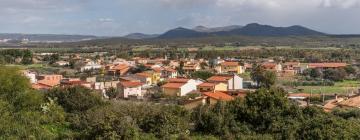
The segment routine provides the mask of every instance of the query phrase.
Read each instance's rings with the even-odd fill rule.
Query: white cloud
[[[114,19],[110,18],[102,18],[98,19],[100,22],[114,22]]]

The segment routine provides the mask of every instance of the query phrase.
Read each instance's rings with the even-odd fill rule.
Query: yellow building
[[[208,92],[223,91],[227,91],[227,84],[223,83],[211,83],[205,82],[207,83],[203,83],[197,86],[197,90],[200,92]]]
[[[241,74],[245,72],[245,68],[242,66],[237,62],[224,62],[220,64],[221,65],[217,67],[218,74],[219,73],[230,73]]]

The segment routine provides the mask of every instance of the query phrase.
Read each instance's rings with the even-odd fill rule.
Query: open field
[[[320,94],[324,93],[325,94],[335,94],[344,95],[348,94],[355,93],[357,92],[359,87],[360,87],[360,82],[358,81],[345,81],[341,82],[336,82],[334,86],[300,86],[296,87],[296,89],[289,90],[289,92],[298,93],[302,92],[303,93],[307,93]]]

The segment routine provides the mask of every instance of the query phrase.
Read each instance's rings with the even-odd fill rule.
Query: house
[[[203,105],[207,104],[212,105],[216,104],[219,101],[230,101],[235,99],[235,98],[223,92],[207,92],[202,94],[203,96],[195,98],[196,99],[191,99],[179,102],[179,104],[185,108],[190,110],[195,108],[199,106],[199,105]]]
[[[235,98],[225,93],[221,92],[217,92],[219,91],[215,92],[207,92],[202,94],[206,97],[206,104],[214,105],[215,104],[219,101],[230,101],[235,99]]]
[[[31,85],[32,89],[44,91],[46,91],[52,88],[52,86],[47,85],[39,83],[34,83]]]
[[[141,88],[143,84],[144,83],[138,82],[119,82],[117,88],[119,93],[118,97],[122,98],[137,97],[135,98],[139,99],[143,97],[142,88]]]
[[[86,65],[80,68],[80,71],[83,72],[87,70],[92,70],[101,69],[102,67],[103,66],[94,62],[88,62]]]
[[[270,62],[264,62],[266,63],[262,63],[261,65],[265,70],[277,72],[281,72],[282,70],[282,65],[278,63]]]
[[[197,90],[200,92],[208,92],[223,91],[227,91],[227,84],[223,83],[215,83],[205,82],[197,86]]]
[[[165,68],[161,70],[161,78],[167,79],[170,78],[175,78],[179,75],[178,74],[177,70],[170,68]]]
[[[56,66],[66,66],[70,65],[70,63],[66,61],[58,61],[54,63]]]
[[[37,82],[36,75],[36,73],[25,70],[21,72],[24,73],[22,74],[30,80],[30,84],[31,83],[33,84]]]
[[[301,73],[301,63],[299,62],[286,62],[283,64],[283,68],[284,72],[286,70],[288,71],[293,70],[295,74]]]
[[[108,74],[115,75],[123,75],[127,73],[130,69],[130,66],[127,64],[111,64],[106,66],[105,65],[105,69],[106,69]]]
[[[64,78],[63,77],[62,75],[41,75],[37,77],[37,84],[45,85],[50,87],[54,87],[60,85],[60,81]]]
[[[349,64],[345,63],[309,63],[307,66],[307,68],[311,68],[323,70],[331,68],[342,68],[347,66]]]
[[[191,63],[193,62],[184,64],[183,68],[184,72],[188,74],[191,73],[195,72],[200,70],[201,68],[199,63]]]
[[[87,88],[92,89],[93,87],[91,83],[84,81],[79,80],[81,79],[75,78],[69,78],[65,79],[62,79],[60,83],[62,87],[63,85],[63,87],[66,86],[81,86]]]
[[[243,89],[243,78],[242,78],[239,76],[235,74],[231,75],[219,75],[213,76],[207,79],[208,82],[213,83],[222,83],[227,84],[227,88],[228,92],[230,90],[238,90]]]
[[[142,82],[146,83],[148,85],[152,85],[157,84],[160,80],[160,75],[161,74],[150,71],[147,71],[149,72],[136,73],[135,75],[141,79],[143,79]],[[145,80],[147,81],[144,81]]]
[[[356,96],[354,96],[340,102],[338,102],[338,106],[344,108],[360,108],[360,96],[358,95]]]
[[[218,73],[236,74],[241,74],[245,72],[245,67],[240,65],[239,62],[222,62],[216,69]]]
[[[161,87],[164,94],[170,96],[184,96],[193,91],[196,91],[197,89],[197,85],[198,85],[204,82],[201,82],[203,81],[191,79],[177,78],[171,78],[168,83],[167,83]]]
[[[146,86],[148,87],[152,85],[153,84],[152,81],[152,76],[147,74],[146,75],[144,74],[131,74],[133,75],[128,75],[125,77],[121,77],[123,78],[122,81],[126,80],[124,79],[129,79],[131,81],[139,81],[145,85],[142,86]]]

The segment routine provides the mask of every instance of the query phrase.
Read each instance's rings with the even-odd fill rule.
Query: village
[[[294,61],[289,62],[283,61],[276,61],[272,59],[260,59],[255,62],[251,61],[247,62],[242,60],[233,58],[197,59],[182,58],[177,60],[169,59],[165,54],[165,58],[150,58],[134,57],[130,59],[119,58],[115,56],[108,56],[106,52],[96,52],[90,55],[78,53],[66,55],[61,55],[54,53],[42,53],[34,54],[34,58],[52,61],[50,65],[61,70],[53,71],[47,71],[28,68],[30,69],[23,70],[23,74],[30,80],[33,90],[46,91],[56,87],[81,86],[95,91],[105,99],[116,100],[120,101],[127,100],[135,102],[144,102],[181,105],[188,109],[192,109],[200,105],[209,104],[214,104],[220,101],[229,101],[238,98],[243,98],[248,94],[250,94],[260,87],[259,83],[254,76],[256,67],[262,68],[261,70],[270,72],[275,75],[274,84],[285,89],[288,93],[287,98],[292,101],[296,102],[300,106],[306,106],[313,105],[320,106],[326,111],[330,111],[337,107],[343,107],[356,108],[360,107],[360,99],[357,85],[347,86],[337,90],[325,89],[328,87],[333,87],[336,83],[337,78],[344,77],[338,81],[353,76],[351,64],[339,62],[319,63],[302,63]],[[42,60],[37,63],[44,63]],[[344,74],[348,71],[349,74]]]

